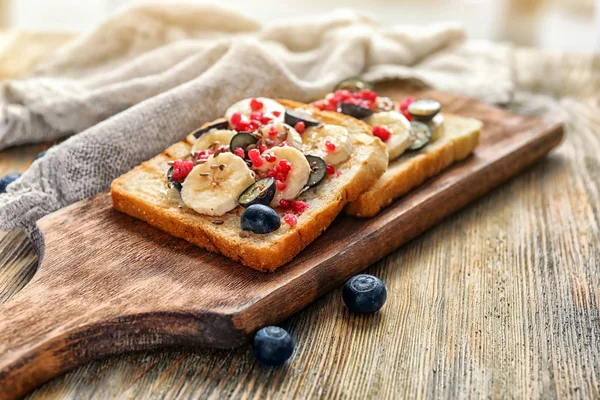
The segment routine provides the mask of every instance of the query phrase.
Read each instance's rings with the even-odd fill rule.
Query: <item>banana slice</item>
[[[238,204],[237,200],[242,192],[248,187],[255,182],[252,172],[241,158],[231,153],[222,153],[215,157],[210,157],[205,163],[195,166],[182,184],[181,197],[184,204],[198,213],[211,216],[220,216],[235,208]]]
[[[270,118],[274,121],[279,121],[283,122],[285,117],[285,108],[277,102],[271,99],[262,97],[250,98],[239,101],[235,103],[226,110],[225,118],[231,123],[231,118],[234,113],[238,112],[249,121],[250,116],[253,111],[252,106],[253,101],[262,103],[262,107],[256,110],[261,112],[266,116]],[[279,112],[278,116],[272,113],[274,112]]]
[[[268,139],[272,142],[271,146],[277,146],[284,141],[288,143],[291,146],[302,151],[302,136],[290,125],[278,121],[266,125],[259,129],[264,140]],[[275,136],[273,126],[277,133]]]
[[[347,129],[338,125],[325,124],[314,128],[310,128],[306,130],[302,137],[303,143],[303,149],[306,154],[315,155],[324,159],[328,164],[337,165],[349,159],[353,150],[353,145],[350,139]]]
[[[210,148],[213,150],[220,146],[229,145],[232,138],[236,133],[235,131],[231,130],[212,130],[201,135],[195,142],[192,148],[192,153],[196,153],[202,150],[205,150]]]
[[[430,128],[432,132],[432,136],[431,141],[432,142],[438,139],[444,135],[445,128],[444,127],[444,118],[442,114],[437,114],[432,120],[427,123],[427,124]]]
[[[291,164],[291,168],[284,183],[285,187],[283,190],[277,189],[274,197],[271,203],[272,208],[278,206],[281,199],[291,200],[295,199],[299,194],[306,184],[311,173],[311,168],[306,158],[302,152],[295,148],[290,146],[275,147],[264,153],[271,153],[276,157],[274,161],[264,163],[258,170],[265,171],[277,166],[281,160],[288,160]]]
[[[382,126],[389,130],[392,135],[385,143],[387,147],[389,159],[390,161],[396,159],[406,151],[410,144],[409,131],[410,133],[410,122],[399,111],[388,111],[384,112],[379,112],[374,114],[364,121],[371,126]]]

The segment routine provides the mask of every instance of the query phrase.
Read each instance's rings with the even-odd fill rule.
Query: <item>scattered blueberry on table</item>
[[[268,326],[259,330],[255,335],[253,345],[256,356],[260,363],[267,366],[281,366],[292,356],[294,349],[294,344],[293,340],[287,331],[282,328],[274,326]]]
[[[8,185],[16,180],[21,177],[22,174],[18,173],[11,173],[13,174],[8,174],[0,178],[0,193],[5,193]]]
[[[378,278],[372,275],[366,274],[359,274],[348,280],[344,286],[342,294],[343,300],[349,311],[359,313],[373,313],[381,309],[387,298],[387,290],[385,284]]]

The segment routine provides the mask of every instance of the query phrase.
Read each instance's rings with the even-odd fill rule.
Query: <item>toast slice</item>
[[[319,122],[344,126],[349,132],[354,148],[350,159],[336,167],[337,174],[328,177],[317,186],[301,194],[298,199],[308,203],[309,207],[298,219],[297,224],[293,227],[283,223],[279,229],[268,234],[260,235],[240,229],[240,219],[243,209],[239,206],[222,216],[214,217],[199,214],[184,206],[168,187],[166,176],[170,161],[190,156],[191,147],[195,139],[191,133],[185,140],[173,145],[157,156],[118,178],[111,185],[113,207],[117,210],[142,220],[168,233],[213,252],[217,252],[254,269],[265,272],[271,272],[289,261],[327,228],[348,202],[358,199],[361,193],[369,189],[385,172],[387,165],[387,156],[384,144],[371,134],[369,126],[359,120],[339,114],[314,110],[313,115]],[[277,101],[289,110],[306,105],[288,100]],[[275,209],[282,216],[284,210]]]
[[[346,206],[345,213],[360,217],[370,217],[379,213],[381,209],[391,204],[394,200],[418,186],[428,179],[439,174],[444,169],[456,162],[463,160],[474,151],[478,144],[482,125],[481,121],[448,114],[444,114],[444,130],[440,137],[419,151],[406,153],[397,159],[390,162],[386,172],[369,190],[361,194],[358,199],[353,201]]]

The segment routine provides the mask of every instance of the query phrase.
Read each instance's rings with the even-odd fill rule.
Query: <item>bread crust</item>
[[[371,217],[376,215],[385,207],[391,204],[394,200],[420,185],[426,180],[437,175],[444,169],[455,163],[464,159],[473,152],[479,143],[480,134],[482,125],[480,121],[449,114],[445,114],[444,119],[445,131],[441,138],[414,154],[408,153],[389,163],[388,169],[379,180],[368,190],[362,193],[357,200],[353,201],[346,206],[344,211],[348,214],[360,217]]]
[[[156,187],[166,190],[166,162],[188,155],[194,138],[191,133],[184,141],[174,144],[159,155],[118,178],[111,184],[111,193],[114,209],[140,219],[170,234],[213,252],[217,252],[259,271],[271,272],[289,261],[326,229],[349,201],[355,200],[375,183],[387,169],[387,158],[385,145],[370,133],[370,128],[364,122],[339,114],[314,110],[314,116],[322,122],[342,125],[348,128],[352,135],[360,136],[361,140],[352,158],[343,165],[341,177],[321,183],[318,187],[302,195],[314,200],[306,214],[300,217],[296,226],[291,228],[284,224],[280,229],[272,234],[260,235],[245,233],[240,236],[239,217],[242,211],[240,206],[221,217],[210,217],[199,214],[166,200],[160,193],[142,193],[143,184],[135,181],[147,182],[146,187]],[[308,107],[303,104],[287,100],[277,100],[287,108]],[[323,205],[312,191],[327,195],[327,202]],[[213,224],[217,218],[222,220],[220,225]]]

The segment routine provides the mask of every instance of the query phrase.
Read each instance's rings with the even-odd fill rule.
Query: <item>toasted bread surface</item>
[[[314,110],[312,115],[322,123],[342,125],[347,128],[355,148],[350,159],[336,167],[338,174],[326,178],[324,182],[302,194],[298,199],[308,203],[309,207],[298,219],[297,226],[291,227],[283,222],[279,229],[264,236],[241,230],[240,219],[243,209],[238,207],[222,216],[214,217],[199,214],[185,207],[177,194],[168,188],[166,173],[169,167],[168,161],[188,157],[195,138],[191,134],[183,141],[172,145],[161,154],[116,179],[110,186],[114,209],[143,220],[166,232],[211,251],[220,253],[259,271],[270,272],[289,261],[325,230],[348,202],[355,200],[381,177],[387,166],[387,157],[384,143],[370,134],[370,128],[362,122],[340,114]],[[303,104],[287,100],[278,101],[287,108],[305,107]],[[283,216],[284,210],[277,210]]]
[[[481,121],[448,114],[444,114],[444,130],[441,136],[424,148],[416,152],[408,152],[397,159],[389,163],[387,171],[383,175],[370,189],[360,195],[358,199],[348,204],[344,211],[351,215],[362,217],[371,217],[379,213],[381,209],[391,204],[394,200],[420,185],[427,179],[439,174],[442,170],[454,163],[464,159],[475,150],[478,144],[482,125]]]

